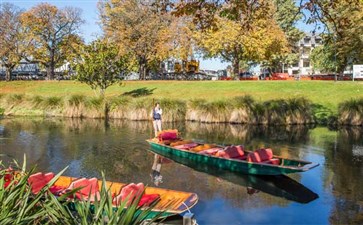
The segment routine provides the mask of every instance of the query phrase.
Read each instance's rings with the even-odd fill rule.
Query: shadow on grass
[[[121,95],[125,96],[138,97],[152,95],[154,90],[157,88],[149,89],[145,87],[142,88],[140,88],[127,92],[126,92]]]

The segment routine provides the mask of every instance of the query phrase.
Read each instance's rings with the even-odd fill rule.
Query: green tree
[[[314,70],[319,70],[319,71],[324,73],[331,72],[335,72],[336,67],[337,69],[337,64],[335,55],[334,46],[332,46],[327,44],[325,45],[319,46],[314,49],[311,54],[310,57]]]
[[[79,8],[67,7],[61,9],[47,3],[42,3],[23,13],[21,20],[27,34],[26,37],[32,42],[31,47],[27,49],[28,57],[41,63],[47,69],[47,77],[50,79],[54,79],[55,73],[54,71],[57,66],[61,66],[64,63],[67,56],[74,46],[74,42],[79,42],[78,32],[81,24],[83,24],[83,20],[81,18],[81,11]]]
[[[75,68],[77,75],[77,80],[90,86],[95,92],[98,88],[102,97],[103,97],[106,89],[110,86],[116,83],[121,82],[120,76],[127,74],[129,70],[128,63],[128,58],[125,56],[120,56],[118,47],[114,44],[106,40],[97,40],[85,46],[80,53],[79,58],[75,63]]]
[[[276,9],[276,13],[274,15],[275,20],[279,26],[283,31],[286,37],[288,43],[289,51],[283,52],[283,54],[275,54],[269,59],[271,60],[264,62],[265,66],[269,67],[272,71],[276,71],[282,70],[282,64],[290,65],[296,63],[299,57],[299,51],[298,47],[296,43],[303,38],[304,33],[297,28],[296,24],[302,17],[302,13],[299,12],[299,7],[296,5],[294,0],[273,0],[274,5]]]
[[[5,77],[8,82],[11,78],[12,71],[19,63],[22,58],[26,44],[24,40],[24,35],[22,27],[20,21],[20,17],[22,10],[16,6],[10,3],[0,3],[0,65],[6,68],[6,75]]]
[[[333,54],[336,62],[336,68],[333,70],[331,67],[332,63],[314,63],[323,67],[322,69],[329,71],[335,71],[342,73],[347,66],[347,65],[357,63],[363,63],[363,1],[359,0],[335,0],[337,1],[324,0],[307,3],[304,5],[306,9],[310,10],[312,16],[309,18],[308,23],[321,23],[325,27],[324,34],[324,44],[327,46],[322,50],[317,50],[316,53],[321,55],[323,59],[331,59]],[[322,60],[326,62],[328,60]]]

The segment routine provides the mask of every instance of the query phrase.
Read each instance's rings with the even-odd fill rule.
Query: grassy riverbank
[[[0,108],[4,108],[4,115],[85,117],[98,118],[118,118],[134,120],[146,120],[150,118],[149,114],[154,101],[160,101],[165,111],[163,118],[166,121],[187,120],[205,122],[218,122],[264,124],[287,124],[330,123],[339,119],[342,124],[350,124],[350,121],[354,121],[353,125],[360,125],[362,119],[363,95],[363,83],[353,82],[289,81],[253,81],[249,82],[231,81],[133,81],[125,82],[122,86],[116,85],[107,90],[105,99],[98,98],[88,86],[72,81],[34,81],[30,82],[20,81],[18,82],[0,82]]]
[[[233,97],[246,95],[250,95],[255,99],[259,101],[265,101],[273,99],[285,99],[290,98],[303,97],[316,104],[322,105],[333,111],[338,110],[338,104],[351,98],[363,98],[363,82],[343,82],[321,81],[224,81],[127,81],[123,86],[115,85],[106,90],[106,96],[118,96],[129,92],[130,96],[144,95],[153,98],[165,98],[181,100],[199,99],[214,100],[227,100]],[[87,85],[72,81],[17,81],[13,82],[0,82],[0,93],[5,94],[10,93],[45,96],[66,96],[74,94],[79,94],[87,96],[94,96],[94,93]]]

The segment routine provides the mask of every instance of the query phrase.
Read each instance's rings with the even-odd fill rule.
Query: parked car
[[[240,78],[252,78],[253,76],[254,75],[250,72],[243,72],[239,74]]]
[[[270,77],[270,73],[267,71],[263,72],[259,75],[259,80],[265,80]]]

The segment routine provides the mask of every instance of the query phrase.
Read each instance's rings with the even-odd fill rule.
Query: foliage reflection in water
[[[294,126],[266,127],[223,124],[210,124],[188,123],[165,124],[164,128],[178,128],[184,137],[222,144],[236,144],[243,143],[248,150],[266,146],[273,148],[276,155],[287,157],[304,159],[320,163],[318,168],[302,174],[295,174],[280,178],[269,178],[248,176],[214,170],[206,169],[201,165],[183,165],[166,159],[155,161],[155,157],[145,140],[152,135],[151,122],[128,122],[120,120],[83,120],[79,119],[41,118],[30,119],[22,118],[5,118],[0,121],[0,154],[6,154],[10,158],[21,159],[24,153],[27,154],[29,164],[38,164],[38,170],[58,172],[66,166],[71,165],[66,175],[73,176],[101,176],[100,172],[105,170],[108,180],[124,182],[143,182],[151,186],[196,192],[200,198],[199,204],[193,209],[199,224],[260,224],[264,223],[285,224],[327,224],[363,224],[363,193],[361,188],[363,184],[363,133],[362,128],[344,128],[334,131],[319,127]],[[162,164],[157,174],[158,162]]]

